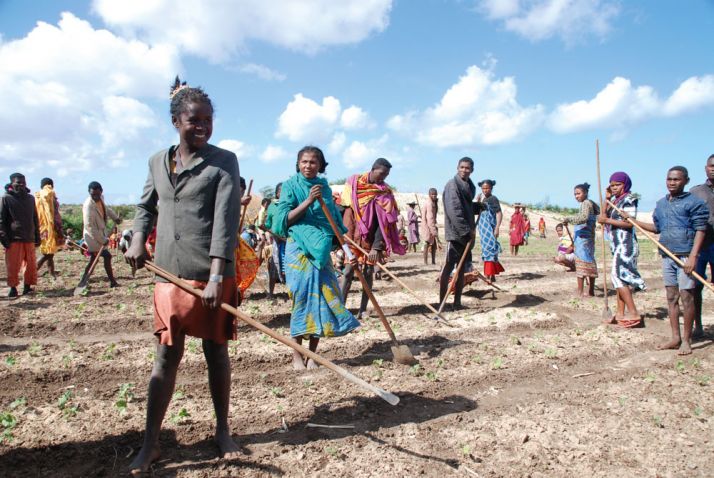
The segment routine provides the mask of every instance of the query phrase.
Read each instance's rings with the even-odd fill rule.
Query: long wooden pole
[[[380,319],[390,338],[395,345],[399,344],[396,337],[384,313],[376,299],[371,289],[367,283],[361,271],[358,267],[354,267],[354,272],[360,281],[364,291],[372,303]],[[340,244],[349,258],[352,254],[342,236],[323,199],[319,196],[318,200],[322,208],[324,213],[328,220]]]
[[[456,283],[458,281],[458,277],[465,261],[467,254],[470,250],[473,241],[470,239],[464,250],[461,257],[456,270],[454,274],[454,278],[450,282],[449,286],[443,299],[439,306],[438,313],[442,312],[447,300],[451,293],[452,289],[455,289]]]
[[[243,210],[240,220],[239,224],[239,228],[238,230],[241,235],[246,215],[248,207],[246,204],[246,206]],[[253,183],[253,179],[250,179],[246,195],[250,196],[252,188]]]
[[[607,203],[643,234],[654,243],[667,255],[681,267],[684,268],[685,264],[675,255],[663,245],[650,233],[640,226],[628,216],[625,215],[626,213],[616,206],[610,201],[608,199]],[[695,271],[692,271],[692,274],[700,283],[714,292],[714,286],[699,274]]]
[[[395,275],[385,266],[379,262],[375,263],[379,268],[393,279],[400,285],[405,289],[410,292],[412,296],[433,312],[435,313],[437,317],[447,323],[446,319],[443,318],[436,309],[427,302],[408,286]],[[367,256],[368,252],[357,244],[353,239],[346,235],[343,237],[353,246],[361,252]]]
[[[281,343],[295,350],[336,373],[345,379],[378,396],[392,405],[399,404],[399,397],[389,392],[370,384],[330,361],[276,332],[237,309],[225,303],[221,303],[221,308],[251,326]],[[185,291],[198,297],[202,297],[202,291],[193,287],[186,282],[151,262],[147,260],[146,265],[147,269],[168,280]]]
[[[611,317],[608,301],[608,294],[607,275],[604,271],[606,270],[606,255],[605,232],[605,226],[601,227],[602,256],[603,274],[602,273],[603,280],[604,302],[605,309],[603,312],[607,317],[608,321]],[[601,173],[599,151],[599,140],[596,139],[596,152],[597,174],[599,198],[601,211],[604,211],[605,205],[603,197],[603,190],[601,184]]]

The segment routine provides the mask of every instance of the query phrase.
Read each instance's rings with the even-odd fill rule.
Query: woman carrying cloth
[[[629,328],[642,326],[642,321],[633,299],[633,291],[645,290],[646,286],[637,268],[637,261],[639,253],[638,241],[632,224],[623,218],[615,209],[610,207],[602,211],[597,221],[604,226],[610,238],[610,244],[613,257],[611,273],[611,279],[617,291],[617,313],[606,323],[616,324]],[[636,219],[638,200],[629,193],[633,182],[625,172],[616,172],[610,177],[609,186],[606,192],[606,197],[616,206],[627,213],[629,217]],[[624,315],[627,308],[628,314]]]
[[[574,187],[574,198],[581,203],[581,209],[577,215],[564,218],[563,223],[575,225],[573,232],[575,249],[575,259],[578,293],[581,297],[594,296],[594,286],[595,279],[598,275],[597,266],[595,258],[595,226],[597,217],[601,209],[592,201],[587,198],[590,186],[587,182]],[[589,285],[588,294],[584,293],[584,279],[589,277]]]
[[[304,337],[309,339],[309,349],[315,352],[321,337],[341,336],[357,328],[360,324],[340,300],[340,291],[330,255],[335,238],[331,227],[317,199],[322,197],[341,232],[347,232],[332,197],[332,192],[326,180],[317,175],[324,172],[327,165],[322,150],[313,146],[306,146],[298,152],[296,167],[297,173],[282,184],[281,196],[273,220],[272,230],[278,235],[287,238],[285,257],[285,270],[286,282],[292,302],[291,323],[291,335],[296,343],[301,344]],[[297,370],[317,368],[317,364],[294,351],[293,356],[293,367]]]

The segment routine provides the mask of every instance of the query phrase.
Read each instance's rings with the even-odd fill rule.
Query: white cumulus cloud
[[[70,13],[63,13],[57,25],[39,22],[25,37],[0,43],[0,126],[0,168],[50,168],[49,172],[64,175],[103,166],[124,167],[128,157],[146,156],[147,137],[156,138],[164,125],[146,103],[147,99],[164,97],[172,77],[180,68],[179,59],[174,48],[160,45],[150,46],[139,41],[123,39],[106,30],[97,29]]]
[[[366,129],[373,127],[373,122],[367,113],[357,106],[351,106],[343,110],[340,101],[333,96],[323,97],[321,104],[298,93],[288,105],[278,118],[278,127],[275,135],[280,138],[286,138],[294,142],[303,142],[321,144],[330,140],[339,129],[350,130]]]
[[[346,130],[364,129],[373,127],[374,125],[368,114],[361,108],[357,106],[351,106],[342,111],[340,122],[340,126]]]
[[[285,149],[280,146],[268,145],[261,154],[260,158],[263,162],[270,163],[289,159],[290,155]]]
[[[480,0],[479,9],[490,19],[502,22],[506,30],[516,33],[532,41],[544,40],[555,36],[559,37],[569,44],[591,35],[601,38],[605,37],[612,29],[612,23],[619,13],[620,9],[618,2],[607,0]]]
[[[626,127],[656,117],[681,115],[704,107],[714,105],[714,74],[701,77],[692,77],[686,80],[665,100],[661,99],[652,86],[633,86],[630,80],[622,77],[616,77],[590,100],[583,100],[559,105],[550,115],[548,124],[551,129],[560,133],[566,133],[601,127],[608,128]]]
[[[239,161],[247,158],[250,156],[250,152],[252,148],[243,142],[238,140],[230,139],[225,139],[218,142],[217,146],[223,149],[233,152],[237,157]]]
[[[244,49],[250,40],[257,40],[300,52],[313,53],[328,46],[358,43],[374,33],[382,32],[388,25],[393,0],[317,0],[305,1],[283,0],[126,0],[119,2],[115,0],[94,0],[93,9],[106,23],[136,37],[150,42],[177,45],[181,50],[216,61],[224,61]]]
[[[270,68],[264,65],[252,63],[248,63],[241,65],[238,69],[240,72],[256,76],[264,80],[269,81],[276,81],[281,82],[286,79],[286,75]]]
[[[394,116],[388,120],[387,125],[390,129],[414,137],[419,143],[440,147],[489,145],[510,142],[529,133],[543,123],[543,105],[524,107],[517,102],[517,86],[513,77],[497,79],[490,69],[482,69],[476,66],[470,66],[459,80],[446,91],[439,103],[422,111],[414,111]]]

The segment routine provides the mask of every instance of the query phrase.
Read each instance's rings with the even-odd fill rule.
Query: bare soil
[[[393,407],[325,370],[297,373],[290,368],[290,350],[244,325],[239,325],[239,339],[229,345],[234,367],[230,425],[245,454],[235,461],[219,460],[212,438],[214,420],[200,340],[190,339],[161,437],[162,457],[152,469],[155,476],[205,477],[212,476],[338,476],[342,477],[401,476],[521,476],[544,477],[585,476],[690,477],[714,475],[714,384],[714,350],[711,339],[697,342],[692,356],[678,357],[675,351],[654,350],[669,334],[659,261],[650,249],[639,261],[649,289],[635,297],[646,319],[646,328],[627,330],[601,324],[603,299],[600,287],[593,299],[575,299],[575,276],[550,262],[556,239],[543,239],[533,238],[520,257],[502,256],[507,273],[498,277],[499,292],[478,281],[466,290],[463,310],[445,310],[452,326],[435,322],[429,312],[393,281],[375,281],[375,290],[397,334],[420,360],[415,368],[392,363],[388,339],[376,316],[365,320],[360,330],[345,337],[323,340],[318,351],[363,378],[400,396],[400,404]],[[156,343],[152,335],[152,277],[143,270],[133,280],[126,264],[116,263],[121,288],[111,290],[99,267],[86,298],[72,295],[85,259],[76,253],[62,252],[56,257],[62,276],[54,282],[44,275],[34,295],[0,303],[0,434],[0,476],[122,476],[140,446],[144,426],[147,385]],[[241,310],[287,335],[290,309],[284,287],[275,303],[266,299],[262,271]],[[423,265],[421,254],[412,253],[388,264],[392,270],[423,297],[436,306],[438,265]],[[710,294],[706,293],[704,323],[710,338],[714,332],[714,311]],[[348,305],[356,307],[360,286],[355,283]],[[350,426],[346,428],[313,428],[307,424]],[[130,392],[124,405],[119,394],[122,386]]]

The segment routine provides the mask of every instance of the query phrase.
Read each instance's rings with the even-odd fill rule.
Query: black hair
[[[243,176],[239,176],[239,187],[244,190],[247,188],[246,182],[244,177]]]
[[[590,184],[586,182],[584,182],[584,183],[576,185],[574,189],[579,189],[588,194],[590,188]]]
[[[328,164],[325,159],[324,154],[320,148],[311,145],[307,145],[300,150],[297,154],[296,168],[296,172],[299,172],[299,163],[302,155],[306,153],[311,153],[315,154],[320,164],[319,173],[324,173]]]
[[[21,173],[18,172],[11,174],[9,177],[10,182],[14,181],[14,179],[25,179],[25,176]]]
[[[466,157],[462,157],[458,162],[458,164],[460,164],[464,162],[469,163],[472,169],[474,168],[474,162],[472,158],[465,156]]]
[[[264,206],[270,204],[271,200],[268,198],[263,198],[261,201],[261,205]]]
[[[96,189],[103,191],[103,189],[100,183],[95,181],[93,181],[88,184],[88,191],[90,191]]]
[[[42,179],[40,185],[42,189],[43,187],[47,185],[54,186],[53,180],[50,178],[46,177]]]
[[[714,159],[714,154],[711,154],[708,158],[707,160],[709,160]]]
[[[378,168],[382,168],[391,169],[392,165],[387,159],[379,157],[381,158],[376,159],[373,164],[371,169],[373,170]]]
[[[278,182],[275,187],[275,191],[274,193],[277,198],[278,195],[278,191],[280,191],[282,187],[282,182]]]
[[[438,194],[438,192],[436,188],[430,188],[428,192],[430,195],[433,192]]]
[[[679,171],[683,173],[686,179],[687,178],[688,180],[689,176],[688,171],[686,167],[677,165],[679,166],[674,166],[669,169],[668,172],[675,171]]]
[[[564,224],[562,223],[558,223],[557,225],[556,223],[555,229],[562,228],[564,227]]]
[[[476,184],[480,187],[485,184],[487,184],[493,187],[497,184],[495,180],[487,179],[484,180],[479,182]]]
[[[212,111],[214,110],[210,97],[199,87],[189,87],[185,81],[181,81],[178,74],[170,90],[170,113],[172,117],[178,117],[187,110],[188,104],[193,102],[198,103],[204,103],[210,106]]]

